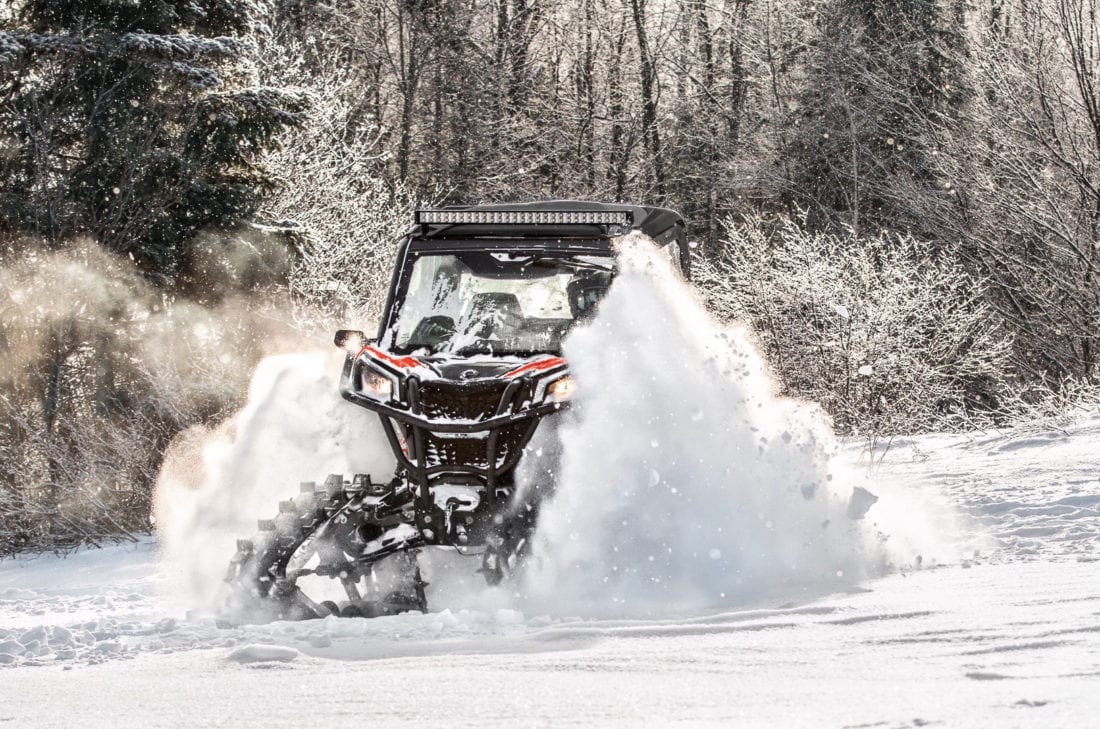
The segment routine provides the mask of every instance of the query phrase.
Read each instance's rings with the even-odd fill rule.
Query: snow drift
[[[825,589],[918,561],[918,551],[906,537],[922,528],[887,525],[877,518],[856,519],[872,501],[860,482],[833,461],[836,444],[826,417],[817,407],[777,397],[766,367],[743,329],[724,330],[712,320],[674,270],[643,236],[634,234],[620,241],[620,273],[593,321],[571,333],[563,348],[579,386],[577,400],[558,430],[558,444],[543,436],[530,447],[558,470],[556,495],[543,507],[527,587],[535,598],[587,613],[638,613],[753,601],[780,589]],[[892,512],[896,504],[872,505],[871,511]],[[560,445],[556,460],[544,455]],[[534,475],[529,464],[523,474],[529,481]]]

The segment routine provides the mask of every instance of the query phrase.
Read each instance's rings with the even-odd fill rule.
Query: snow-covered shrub
[[[904,235],[883,234],[873,237],[807,232],[798,220],[784,219],[774,222],[752,216],[741,222],[728,222],[722,255],[714,259],[699,258],[693,263],[696,281],[709,307],[721,318],[749,321],[788,394],[820,402],[832,415],[840,431],[866,435],[903,433],[933,428],[960,428],[993,418],[1000,409],[1012,339],[984,301],[983,282],[968,275],[950,255],[932,243]]]
[[[1045,431],[1065,429],[1100,411],[1100,384],[1079,378],[1064,379],[1057,390],[1034,382],[1022,385],[1007,396],[1005,406],[1013,415],[1013,425],[1018,428]]]
[[[304,239],[303,256],[291,275],[291,287],[303,307],[298,310],[301,316],[325,317],[351,324],[368,324],[380,314],[388,288],[393,259],[400,239],[412,220],[413,198],[401,182],[386,181],[381,174],[387,156],[379,144],[379,127],[364,108],[361,86],[353,71],[335,57],[322,70],[303,61],[304,50],[292,46],[271,48],[266,73],[273,84],[299,87],[311,101],[306,122],[286,135],[281,149],[268,153],[265,163],[281,172],[282,184],[260,210],[264,218],[277,224],[297,227]]]

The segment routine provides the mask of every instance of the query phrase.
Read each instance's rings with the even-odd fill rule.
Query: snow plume
[[[864,520],[850,518],[874,500],[833,458],[837,447],[826,417],[817,407],[777,397],[766,367],[744,330],[724,330],[714,322],[649,239],[633,234],[620,241],[620,273],[591,324],[577,329],[565,342],[565,354],[579,385],[577,401],[559,427],[560,452],[555,496],[543,506],[535,542],[536,557],[528,573],[529,591],[536,599],[557,602],[562,609],[607,614],[642,614],[733,603],[743,604],[775,595],[828,590],[896,566],[914,564],[918,554],[901,538],[888,538],[874,516],[876,503]],[[554,447],[544,439],[532,445],[536,452]],[[527,465],[524,478],[537,477]]]
[[[290,263],[284,244],[258,236],[250,239],[243,235],[201,235],[188,251],[177,288],[192,296],[169,296],[149,283],[129,260],[109,253],[91,240],[76,241],[57,250],[27,242],[19,255],[0,252],[0,285],[6,296],[0,303],[0,334],[6,347],[0,352],[0,376],[9,378],[27,369],[38,367],[57,349],[106,346],[108,352],[94,352],[101,360],[109,354],[130,354],[138,371],[133,374],[149,379],[149,386],[162,388],[161,399],[173,394],[184,401],[224,382],[224,396],[229,398],[238,378],[246,379],[260,353],[280,351],[298,337],[284,312],[289,308],[284,297],[269,295],[286,276]]]
[[[23,239],[0,249],[0,467],[0,481],[15,487],[0,489],[0,549],[75,543],[102,535],[148,528],[149,490],[167,440],[188,424],[219,420],[243,400],[251,370],[262,356],[290,349],[301,337],[291,319],[285,280],[289,258],[281,241],[246,231],[198,236],[182,266],[178,284],[169,289],[155,287],[133,262],[85,239],[54,246]]]
[[[189,607],[217,608],[228,562],[235,550],[235,540],[255,533],[257,518],[273,518],[279,502],[297,495],[301,481],[321,482],[328,473],[367,473],[378,479],[389,479],[395,464],[378,419],[340,399],[337,382],[343,354],[321,352],[280,355],[262,360],[253,376],[246,406],[230,420],[214,429],[196,427],[178,437],[167,454],[157,484],[155,508],[158,535],[170,568],[182,577],[182,598]]]

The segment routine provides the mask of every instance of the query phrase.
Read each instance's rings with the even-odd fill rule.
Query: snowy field
[[[0,563],[0,663],[0,725],[17,727],[368,726],[543,727],[556,726],[1013,727],[1092,727],[1100,714],[1100,416],[1091,415],[1062,430],[1020,429],[1008,433],[896,440],[872,459],[859,444],[849,444],[841,456],[875,483],[943,504],[960,513],[962,526],[953,536],[960,557],[952,562],[867,580],[837,593],[814,592],[649,620],[596,620],[510,609],[453,610],[370,620],[342,619],[222,629],[209,617],[189,614],[172,589],[179,577],[160,559],[154,542],[81,552],[64,559],[44,555]]]

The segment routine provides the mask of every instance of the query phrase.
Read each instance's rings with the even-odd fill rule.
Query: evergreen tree
[[[146,272],[163,281],[172,281],[187,243],[200,229],[230,226],[249,219],[272,178],[256,161],[260,153],[274,143],[279,129],[297,122],[304,106],[298,97],[268,88],[250,86],[245,62],[251,46],[246,37],[257,30],[266,8],[257,0],[165,0],[126,4],[111,0],[22,0],[0,27],[0,231],[11,239],[27,232],[55,244],[77,235],[89,235],[110,250],[132,257]]]
[[[809,208],[811,220],[820,226],[843,222],[856,230],[890,228],[923,231],[923,221],[935,201],[927,198],[944,197],[943,187],[937,183],[932,145],[933,130],[957,111],[964,98],[959,61],[963,52],[960,16],[943,12],[936,0],[834,0],[824,5],[818,17],[822,32],[812,51],[807,80],[799,101],[804,113],[790,152],[797,161],[789,195],[798,204]]]

